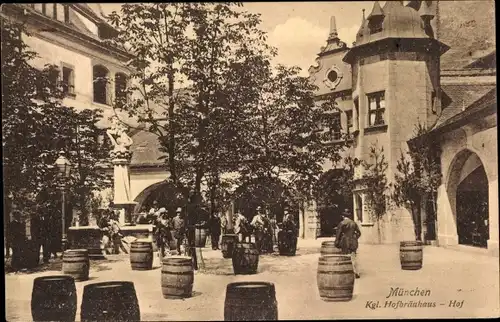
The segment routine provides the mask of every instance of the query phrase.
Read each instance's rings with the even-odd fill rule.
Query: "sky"
[[[244,2],[244,8],[249,12],[261,14],[261,28],[268,33],[268,43],[278,49],[278,55],[275,59],[275,63],[279,63],[291,66],[296,65],[302,68],[302,74],[306,77],[308,68],[313,65],[321,47],[326,45],[326,41],[328,37],[330,28],[330,17],[335,16],[337,30],[340,38],[350,47],[354,41],[362,19],[362,9],[366,10],[365,14],[368,16],[373,6],[374,1],[324,2],[314,2]],[[100,5],[106,15],[114,10],[119,11],[120,3],[105,3]],[[381,6],[386,1],[380,1]]]

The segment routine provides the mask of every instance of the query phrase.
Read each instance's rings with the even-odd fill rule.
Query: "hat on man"
[[[181,213],[182,212],[182,208],[180,207],[179,206],[176,210],[176,213]]]
[[[167,212],[166,208],[162,207],[163,208],[160,208],[158,212],[161,214],[166,213]]]

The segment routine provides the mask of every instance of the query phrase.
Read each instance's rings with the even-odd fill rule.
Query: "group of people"
[[[101,248],[106,254],[108,247],[110,243],[112,247],[111,253],[115,254],[119,254],[120,250],[125,253],[128,253],[128,251],[124,246],[122,242],[123,234],[122,234],[119,222],[119,214],[117,210],[110,209],[103,213],[97,224],[102,231]]]
[[[271,253],[274,251],[274,247],[278,242],[278,236],[279,228],[286,231],[289,231],[293,234],[297,235],[297,226],[291,214],[286,210],[284,211],[284,215],[282,223],[278,224],[275,216],[269,215],[258,205],[256,212],[257,212],[250,223],[241,213],[237,213],[233,219],[234,221],[234,231],[238,236],[238,241],[248,241],[249,243],[252,233],[255,237],[255,244],[260,253]]]
[[[18,210],[12,211],[12,222],[10,220],[7,238],[12,251],[11,264],[11,268],[16,271],[23,268],[23,263],[27,256],[32,256],[29,254],[39,255],[42,248],[43,254],[43,262],[48,263],[52,256],[57,259],[57,252],[61,250],[61,235],[58,229],[60,225],[55,225],[52,219],[41,211],[30,219],[29,235],[27,232],[26,223],[22,218],[22,213]],[[35,259],[39,265],[39,257]]]

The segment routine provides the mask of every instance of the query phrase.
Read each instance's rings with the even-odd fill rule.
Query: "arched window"
[[[115,76],[115,101],[116,105],[122,105],[126,103],[127,95],[126,91],[127,83],[127,77],[128,76],[123,73],[116,73]]]
[[[110,104],[109,95],[108,84],[109,74],[109,70],[101,65],[97,65],[93,67],[93,101],[97,103],[106,104]]]

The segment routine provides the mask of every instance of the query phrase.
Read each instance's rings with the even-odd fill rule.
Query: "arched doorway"
[[[260,206],[266,208],[269,214],[274,215],[279,224],[282,220],[284,215],[284,211],[286,208],[295,219],[298,228],[299,222],[299,206],[294,202],[290,192],[278,179],[270,178],[257,178],[246,183],[236,189],[235,193],[238,197],[235,200],[235,212],[239,212],[251,221],[256,212],[257,207]]]
[[[487,247],[487,242],[489,238],[489,208],[488,181],[484,166],[478,156],[474,153],[468,150],[464,150],[458,154],[454,163],[451,169],[448,192],[449,196],[455,200],[455,220],[459,244],[480,247]]]
[[[175,186],[173,183],[167,181],[163,181],[152,185],[142,191],[134,200],[137,204],[133,212],[137,213],[143,211],[148,211],[153,205],[155,201],[158,203],[158,207],[165,207],[169,213],[174,214],[177,207],[185,207],[188,203],[188,192]]]
[[[329,237],[334,235],[334,229],[342,219],[341,215],[344,209],[349,209],[353,214],[353,204],[352,189],[346,185],[347,180],[346,176],[352,175],[343,169],[332,169],[322,174],[314,190],[314,195],[317,202],[317,208],[321,223],[320,237]]]

